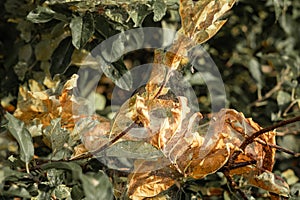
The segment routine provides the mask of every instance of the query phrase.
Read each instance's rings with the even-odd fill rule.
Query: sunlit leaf
[[[149,10],[147,5],[137,4],[133,5],[132,5],[128,11],[127,11],[129,15],[133,21],[134,23],[134,27],[139,27],[147,15],[151,13],[151,11]]]
[[[190,0],[181,0],[180,3],[181,4],[180,9],[180,14],[182,22],[182,27],[181,29],[186,36],[190,37],[195,38],[194,41],[200,44],[206,41],[215,35],[218,31],[224,24],[227,20],[219,20],[224,14],[226,12],[235,4],[235,0],[221,0],[215,1],[207,0],[195,2]]]
[[[284,177],[287,181],[288,185],[292,185],[298,182],[299,180],[299,179],[296,175],[294,171],[292,169],[288,169],[286,170],[281,174],[283,178]]]
[[[84,148],[91,152],[96,150],[104,145],[109,142],[110,122],[106,119],[101,120],[97,121],[87,118],[81,120],[77,122],[72,134],[80,136],[83,144],[84,144]],[[81,153],[85,153],[83,147],[78,146],[78,148],[79,152],[74,152],[76,153],[74,154],[79,153],[78,155],[80,155],[80,150],[84,151]],[[76,132],[75,134],[73,133]]]
[[[66,186],[67,185],[60,184],[62,185],[58,185],[57,188],[56,186],[52,193],[52,195],[56,198],[60,199],[69,198],[71,194],[71,188]]]
[[[86,13],[83,17],[79,16],[80,17],[74,17],[71,21],[70,26],[72,34],[72,44],[78,49],[82,48],[94,34],[94,19],[92,14],[90,13]]]
[[[277,21],[282,13],[283,9],[280,4],[281,1],[279,0],[273,0],[275,12],[276,18]]]
[[[138,171],[136,173],[132,173],[129,177],[129,183],[128,194],[131,199],[137,200],[141,200],[145,198],[149,198],[157,196],[157,195],[171,187],[176,181],[174,179],[176,175],[176,171],[174,174],[173,171],[174,169],[170,168],[167,166],[159,170],[151,170],[151,167],[156,166],[153,162],[143,162],[139,164],[134,168]],[[149,168],[148,172],[147,168]],[[138,170],[141,169],[143,170]],[[138,172],[141,171],[143,172]]]
[[[54,11],[47,7],[38,6],[35,10],[32,11],[27,15],[27,19],[34,23],[45,23],[53,19],[54,15],[55,15],[55,11]]]
[[[283,179],[272,173],[268,171],[266,171],[258,175],[253,172],[247,177],[248,179],[249,184],[256,186],[279,195],[287,197],[289,196],[289,186]]]
[[[156,0],[153,5],[153,14],[154,12],[153,20],[156,22],[161,20],[164,16],[166,14],[167,6],[163,0]]]

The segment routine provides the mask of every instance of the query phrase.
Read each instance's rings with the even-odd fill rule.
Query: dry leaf
[[[177,125],[169,124],[167,133],[163,129],[156,133],[149,142],[154,146],[162,151],[166,159],[172,164],[164,169],[176,169],[177,173],[182,174],[176,178],[181,176],[199,179],[217,171],[226,165],[231,156],[239,147],[244,140],[252,134],[261,129],[259,125],[251,120],[244,117],[243,114],[231,109],[224,109],[218,113],[210,123],[215,135],[209,139],[201,136],[201,134],[194,134],[197,129],[197,115],[188,113],[179,116],[189,116],[180,118],[176,121]],[[258,137],[259,142],[254,142],[247,147],[238,157],[233,163],[236,164],[247,162],[255,164],[232,169],[229,175],[241,175],[247,179],[250,184],[280,195],[286,196],[289,190],[287,184],[279,179],[271,172],[274,162],[275,151],[266,144],[275,144],[275,132],[269,132]],[[164,182],[164,178],[152,176],[150,172],[139,176],[132,175],[130,182],[131,193],[132,198],[139,196],[145,196],[145,190],[152,196],[165,187],[170,187],[169,183],[171,183],[169,179],[165,179],[167,185],[160,185]],[[181,100],[179,104],[177,114],[183,107],[184,98],[180,97]],[[160,184],[159,190],[154,189],[154,184],[156,181]],[[147,166],[156,166],[153,162],[147,161]],[[213,145],[205,145],[203,141],[208,141]],[[172,114],[167,121],[171,122]],[[202,152],[207,152],[203,158]],[[173,125],[177,129],[170,129]],[[165,126],[160,127],[165,129]]]
[[[176,37],[171,46],[166,52],[160,49],[155,51],[153,66],[149,82],[146,87],[147,94],[150,100],[151,99],[159,96],[161,91],[168,79],[172,71],[178,69],[182,60],[186,59],[188,50],[197,45],[203,43],[215,35],[224,24],[225,24],[226,20],[219,20],[234,4],[236,0],[219,0],[215,1],[209,0],[203,0],[195,2],[191,0],[180,0],[180,7],[179,11],[180,13],[182,26],[180,30],[177,32]]]
[[[180,12],[182,27],[179,32],[181,32],[188,37],[192,38],[196,43],[200,44],[206,41],[215,35],[218,31],[224,24],[227,20],[219,20],[227,11],[231,9],[235,2],[235,0],[219,0],[215,1],[209,0],[203,0],[195,2],[191,0],[180,0]]]
[[[140,200],[149,197],[154,197],[160,193],[166,190],[176,183],[175,179],[180,177],[180,174],[176,172],[173,166],[167,165],[163,168],[157,170],[157,166],[161,166],[163,163],[167,162],[163,157],[154,162],[152,161],[136,161],[135,166],[136,173],[132,173],[128,178],[130,180],[128,188],[128,194],[130,198],[136,200]],[[146,171],[142,173],[140,171]]]

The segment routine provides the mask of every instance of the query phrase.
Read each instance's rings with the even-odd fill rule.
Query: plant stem
[[[265,133],[268,132],[272,131],[277,128],[280,127],[293,123],[300,121],[300,116],[299,116],[286,120],[282,121],[276,124],[269,127],[264,128],[252,134],[250,137],[246,138],[240,146],[239,149],[240,149],[239,151],[235,151],[232,156],[230,160],[229,161],[229,165],[232,165],[234,161],[245,149],[249,144],[253,143],[256,138]]]

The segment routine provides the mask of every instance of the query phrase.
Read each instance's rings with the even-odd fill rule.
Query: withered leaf
[[[225,165],[232,154],[239,149],[240,144],[250,135],[261,129],[261,127],[250,119],[245,118],[243,114],[231,109],[223,109],[218,113],[210,123],[211,129],[215,135],[206,134],[202,137],[199,130],[197,136],[194,134],[197,129],[196,120],[197,118],[195,114],[191,117],[188,113],[184,114],[189,117],[180,118],[176,123],[180,124],[179,128],[172,131],[169,130],[168,134],[159,134],[152,136],[151,144],[162,151],[165,157],[172,164],[164,168],[164,170],[172,168],[182,176],[199,179],[217,171]],[[260,141],[255,142],[247,147],[244,152],[240,154],[234,162],[235,164],[246,162],[252,163],[256,162],[255,166],[249,165],[231,170],[229,175],[241,175],[247,178],[250,184],[281,195],[286,195],[288,190],[288,185],[284,182],[274,176],[271,172],[274,162],[275,151],[266,144],[275,144],[275,133],[269,132],[257,138]],[[156,190],[155,195],[159,191],[163,191],[163,187],[169,186],[170,180],[165,178],[152,176],[151,173],[143,173],[139,175],[133,175],[130,184],[133,197],[140,196],[144,196],[146,190],[150,196],[154,195],[152,183],[156,181],[161,184],[166,180],[166,185],[161,185],[159,190]],[[148,167],[143,164],[143,168],[151,169],[151,163],[147,162]],[[178,106],[179,112],[185,106]],[[204,144],[203,141],[209,141],[210,145]],[[261,174],[260,169],[264,170],[265,175]],[[262,178],[267,174],[269,178]],[[161,129],[158,133],[164,132]],[[202,152],[206,152],[203,157]],[[147,180],[151,177],[151,181]]]
[[[149,95],[157,96],[157,91],[168,79],[171,71],[175,70],[179,67],[181,60],[185,59],[187,55],[187,51],[191,48],[199,44],[203,43],[215,35],[224,24],[225,24],[226,20],[219,20],[234,4],[236,0],[221,0],[215,1],[207,0],[203,0],[195,2],[191,0],[181,0],[179,12],[180,12],[182,26],[180,30],[178,31],[171,47],[165,53],[161,50],[156,50],[154,57],[154,63],[151,75],[150,80],[146,87]],[[166,70],[163,66],[167,66],[170,70]]]
[[[259,175],[257,171],[251,171],[251,172],[247,174],[243,174],[243,176],[247,178],[248,183],[256,187],[258,187],[264,189],[268,191],[285,197],[289,197],[289,185],[281,178],[269,171],[265,171],[260,174]]]
[[[171,187],[175,182],[176,174],[177,178],[181,176],[176,172],[172,166],[165,165],[167,166],[158,170],[153,170],[159,165],[166,162],[164,159],[159,159],[155,162],[151,161],[146,161],[136,162],[135,165],[136,173],[132,173],[129,177],[129,181],[128,192],[129,197],[134,200],[141,200],[148,197],[154,197],[163,191],[164,191]]]
[[[231,9],[235,2],[235,0],[216,0],[218,1],[204,0],[195,2],[191,0],[180,0],[180,14],[182,22],[182,27],[180,32],[182,32],[187,36],[193,39],[196,43],[200,44],[206,41],[215,35],[218,31],[224,24],[227,20],[219,20],[227,11]]]

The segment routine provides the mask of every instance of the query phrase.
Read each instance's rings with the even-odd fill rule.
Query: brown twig
[[[67,161],[72,161],[85,159],[93,157],[93,155],[94,155],[100,152],[105,150],[105,149],[110,147],[111,146],[124,136],[133,128],[136,126],[136,123],[133,122],[124,130],[118,134],[110,141],[99,148],[84,155],[79,156],[75,158],[69,160]]]
[[[229,168],[223,168],[223,170],[222,171],[227,180],[227,182],[229,185],[229,186],[233,191],[234,192],[238,192],[241,196],[243,200],[248,200],[248,198],[244,192],[240,189],[237,186],[237,185],[230,175],[229,170]]]
[[[272,148],[278,149],[277,150],[291,155],[295,157],[299,157],[300,155],[300,153],[297,153],[285,148],[274,144],[270,144],[264,141],[257,138],[255,141],[263,145],[268,146]]]
[[[281,88],[283,81],[281,81],[277,83],[277,86],[276,84],[274,88],[273,88],[262,97],[258,99],[252,103],[251,102],[250,107],[257,106],[258,106],[259,103],[269,98],[276,92]]]
[[[124,136],[133,128],[136,126],[136,123],[134,122],[132,123],[124,130],[116,136],[110,141],[104,145],[97,149],[91,152],[92,154],[96,154],[104,150],[112,145]]]
[[[272,131],[277,128],[283,126],[300,121],[300,116],[299,116],[286,120],[282,121],[276,124],[266,128],[264,128],[252,134],[250,137],[246,138],[240,146],[239,149],[240,149],[239,151],[235,151],[232,156],[230,160],[229,161],[229,166],[233,164],[236,159],[245,149],[249,144],[253,143],[256,138],[265,133],[268,132]]]

